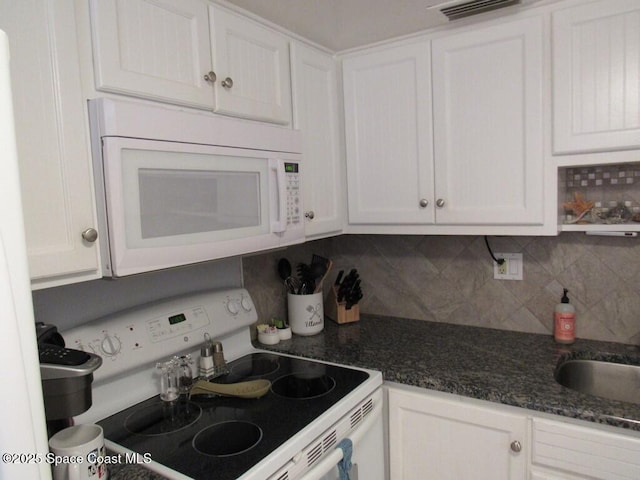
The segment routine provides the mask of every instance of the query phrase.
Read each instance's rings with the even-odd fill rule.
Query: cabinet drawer
[[[592,478],[607,480],[635,480],[640,478],[640,438],[628,437],[594,429],[545,420],[533,419],[533,439],[532,464],[561,469],[569,472],[586,475]]]

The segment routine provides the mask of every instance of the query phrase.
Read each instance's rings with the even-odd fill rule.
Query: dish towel
[[[351,458],[352,457],[353,445],[351,439],[345,438],[338,444],[336,448],[340,448],[343,452],[343,458],[337,465],[339,473],[339,480],[350,480],[350,473],[352,465]]]

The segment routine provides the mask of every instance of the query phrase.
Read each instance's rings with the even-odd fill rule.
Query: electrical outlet
[[[496,262],[497,264],[497,271],[499,275],[507,275],[508,271],[508,264],[509,264],[508,260],[503,258],[504,261],[501,264]]]
[[[495,253],[496,258],[501,258],[505,260],[500,266],[497,262],[494,262],[494,279],[507,280],[523,280],[523,253]]]

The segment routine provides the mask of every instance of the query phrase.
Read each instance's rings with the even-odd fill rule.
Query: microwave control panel
[[[285,162],[284,164],[286,180],[287,196],[287,225],[295,225],[300,224],[302,220],[301,215],[300,181],[299,163],[293,162]]]

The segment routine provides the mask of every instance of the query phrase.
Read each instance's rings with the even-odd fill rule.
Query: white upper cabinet
[[[398,43],[348,55],[343,60],[349,223],[349,233],[500,234],[557,234],[555,171],[545,164],[543,103],[548,69],[542,16],[528,16],[440,34],[431,40]]]
[[[216,6],[209,6],[214,70],[218,77],[215,83],[215,112],[247,117],[284,124],[291,123],[291,94],[288,40],[283,36],[247,19]]]
[[[349,225],[370,224],[395,225],[432,223],[433,171],[431,110],[431,78],[429,42],[423,41],[413,44],[393,46],[344,58],[343,63]]]
[[[343,165],[341,152],[340,115],[338,104],[338,92],[337,63],[333,56],[295,42],[291,52],[293,104],[293,127],[301,131],[304,139],[304,155],[302,169],[305,215],[305,230],[307,237],[317,238],[337,233],[342,230],[346,209],[343,199]]]
[[[22,0],[18,2],[0,2],[0,28],[9,35],[13,98],[29,267],[33,288],[41,288],[100,277],[97,242],[94,237],[96,226],[88,134],[86,103],[82,98],[75,21],[74,2],[70,0]]]
[[[553,13],[553,71],[554,81],[553,104],[553,147],[555,153],[592,152],[640,148],[640,2],[636,0],[603,0],[560,10]]]
[[[288,41],[285,37],[259,24],[201,0],[91,0],[91,15],[95,82],[98,90],[211,110],[220,113],[289,125],[291,117],[291,100]]]
[[[533,17],[452,34],[432,40],[434,130],[436,220],[437,224],[538,225],[543,224],[543,184],[544,162],[543,133],[543,30],[541,17]]]
[[[212,84],[206,81],[205,77],[212,68],[207,4],[200,0],[92,0],[90,4],[93,42],[95,82],[98,90],[149,98],[161,101],[211,109],[214,104],[214,93]]]

